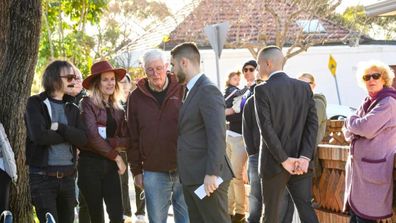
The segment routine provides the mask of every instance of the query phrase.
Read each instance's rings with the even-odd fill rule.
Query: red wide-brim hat
[[[82,84],[85,89],[89,89],[91,86],[93,79],[97,76],[105,72],[112,71],[115,73],[116,80],[119,81],[123,79],[126,73],[126,70],[122,68],[113,68],[111,64],[107,61],[99,61],[101,62],[94,63],[91,68],[91,75],[85,78]]]

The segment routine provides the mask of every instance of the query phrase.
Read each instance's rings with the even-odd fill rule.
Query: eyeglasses
[[[374,80],[378,80],[381,76],[381,74],[379,73],[373,73],[371,74],[367,74],[363,76],[363,80],[365,81],[369,81],[372,77]]]
[[[243,71],[245,72],[249,71],[252,72],[256,69],[254,68],[244,68]]]
[[[154,73],[158,73],[163,71],[164,70],[164,66],[158,66],[154,68],[148,68],[145,70],[146,74],[150,75],[154,75]]]
[[[61,78],[65,78],[67,81],[68,82],[72,82],[73,79],[76,80],[80,79],[74,74],[67,74],[69,75],[60,76]]]

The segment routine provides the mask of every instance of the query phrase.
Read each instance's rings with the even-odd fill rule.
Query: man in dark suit
[[[312,169],[308,168],[313,156],[317,131],[317,119],[314,100],[312,92],[308,84],[290,77],[282,71],[284,60],[284,56],[279,48],[275,46],[270,46],[261,50],[258,56],[259,72],[262,78],[268,80],[255,88],[255,93],[254,97],[256,105],[256,114],[261,132],[262,147],[260,150],[260,175],[262,179],[262,189],[265,208],[262,222],[267,223],[274,223],[279,222],[279,213],[280,205],[284,199],[284,189],[286,187],[293,199],[299,213],[300,218],[303,223],[315,223],[319,221],[311,205]]]
[[[172,70],[176,75],[180,83],[186,84],[186,89],[182,107],[179,114],[179,133],[177,151],[177,164],[185,198],[188,208],[191,223],[201,223],[230,222],[230,217],[227,213],[227,197],[228,187],[233,174],[225,153],[226,144],[225,141],[225,104],[223,96],[219,90],[204,74],[200,72],[200,54],[197,47],[194,43],[184,43],[175,47],[171,52],[171,60]],[[204,184],[205,192],[207,196],[201,199],[193,192],[202,184]],[[223,181],[220,185],[216,182],[221,178]]]

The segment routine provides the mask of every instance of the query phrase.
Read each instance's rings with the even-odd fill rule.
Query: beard
[[[183,84],[186,82],[186,74],[181,70],[177,73],[176,74],[176,78],[178,82],[178,83]]]

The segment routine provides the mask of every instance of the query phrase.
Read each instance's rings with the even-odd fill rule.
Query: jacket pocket
[[[391,181],[390,180],[388,174],[386,173],[390,172],[386,170],[387,166],[386,158],[378,159],[363,158],[361,160],[361,170],[363,179],[371,183],[376,184],[384,184]]]

